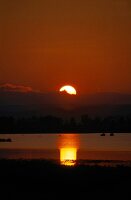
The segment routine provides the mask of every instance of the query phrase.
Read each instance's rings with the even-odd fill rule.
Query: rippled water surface
[[[115,136],[110,136],[110,134],[106,132],[105,136],[101,136],[101,135],[97,133],[87,134],[51,134],[0,134],[0,139],[5,139],[5,141],[5,142],[0,142],[0,158],[15,159],[51,159],[65,161],[69,160],[73,160],[80,161],[84,163],[85,159],[88,163],[91,161],[105,161],[109,163],[109,161],[118,161],[116,162],[123,161],[131,161],[131,133],[118,133],[113,135]],[[6,138],[7,139],[11,138],[11,142],[7,141],[6,143]]]

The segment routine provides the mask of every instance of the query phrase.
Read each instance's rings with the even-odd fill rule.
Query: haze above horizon
[[[12,83],[15,85],[26,85],[30,91],[30,87],[37,91],[48,92],[56,91],[56,88],[60,88],[60,86],[69,84],[74,86],[79,93],[84,94],[103,92],[110,92],[131,93],[131,77],[130,79],[131,69],[130,65],[131,61],[131,44],[130,40],[131,30],[131,4],[130,0],[110,1],[99,0],[88,1],[84,0],[80,1],[77,0],[67,1],[56,0],[58,1],[48,0],[26,1],[6,0],[8,1],[1,0],[0,5],[0,35],[1,39],[0,48],[0,84],[8,83]]]

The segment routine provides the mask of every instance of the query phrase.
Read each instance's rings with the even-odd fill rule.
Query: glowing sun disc
[[[75,88],[69,85],[64,85],[66,86],[62,86],[59,91],[61,92],[65,91],[69,94],[73,95],[77,95],[75,94],[77,93]]]

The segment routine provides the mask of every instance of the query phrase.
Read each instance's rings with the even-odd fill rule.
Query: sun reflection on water
[[[77,151],[79,144],[78,146],[78,141],[79,141],[77,136],[74,134],[61,134],[60,137],[59,141],[60,157],[60,161],[61,165],[70,166],[74,166],[76,164],[77,156]]]
[[[62,165],[71,166],[75,165],[75,162],[77,158],[77,148],[61,148],[60,151],[60,160]]]

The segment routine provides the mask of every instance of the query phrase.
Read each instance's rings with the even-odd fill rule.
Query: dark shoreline
[[[94,198],[95,197],[104,199],[104,198],[108,199],[124,197],[122,198],[126,199],[130,199],[131,192],[130,188],[131,176],[131,167],[125,166],[120,165],[115,167],[100,166],[94,165],[95,166],[83,165],[74,166],[72,167],[62,166],[54,162],[47,160],[9,160],[1,159],[0,162],[1,169],[0,178],[2,184],[2,188],[1,193],[10,199],[11,195],[15,198],[19,196],[21,198],[29,195],[30,198],[36,197],[39,199],[52,199],[56,198],[59,199],[63,199],[65,196],[74,198],[75,200],[78,196],[85,199],[90,197]],[[61,197],[60,192],[63,192]]]
[[[28,132],[18,132],[14,131],[16,132],[7,131],[5,132],[0,132],[1,135],[10,134],[90,134],[90,133],[92,134],[99,133],[101,137],[101,134],[113,134],[111,133],[115,134],[113,135],[114,137],[116,133],[117,134],[122,134],[126,133],[124,134],[129,133],[131,133],[131,131],[127,132],[128,131],[123,132],[125,131],[118,132],[114,132],[106,131],[102,132],[96,131],[89,131],[91,132],[87,131],[84,132],[80,131],[68,131],[64,132],[66,131],[61,132],[57,131],[51,132],[52,131],[47,132],[49,131],[45,132],[38,132],[40,131],[32,132],[34,131],[30,132],[32,131]]]

